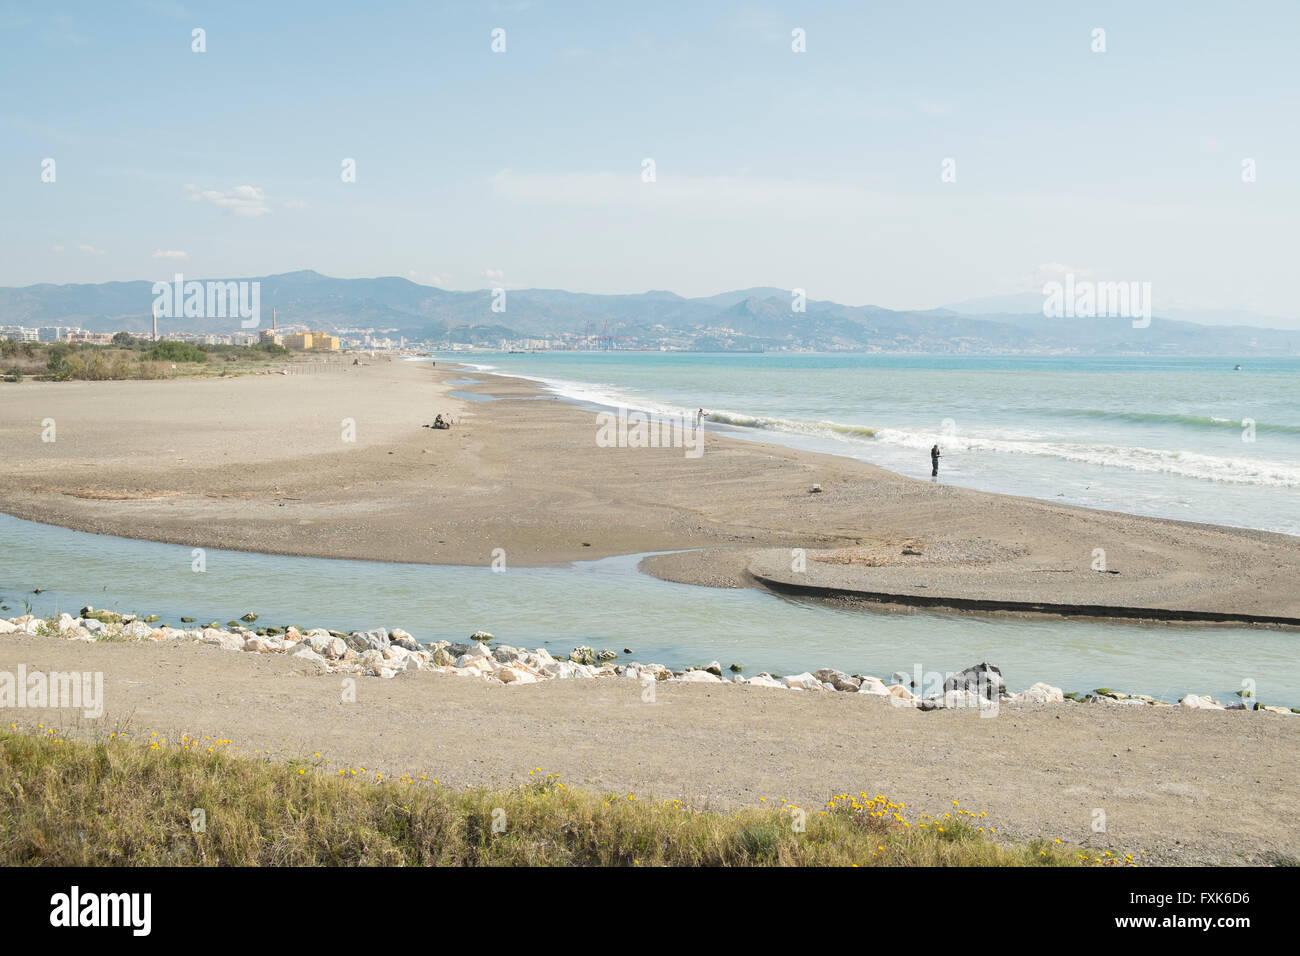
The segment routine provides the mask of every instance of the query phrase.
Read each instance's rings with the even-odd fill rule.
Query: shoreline
[[[918,605],[978,608],[976,601],[994,601],[1019,611],[1040,607],[1125,608],[1134,615],[1300,622],[1300,595],[1291,584],[1300,565],[1300,538],[1277,533],[1100,511],[925,482],[850,459],[706,433],[704,454],[692,460],[673,448],[598,448],[593,415],[533,382],[462,365],[397,361],[346,369],[336,376],[124,383],[23,383],[0,414],[0,436],[11,450],[0,468],[0,509],[16,517],[93,533],[236,551],[425,564],[488,565],[498,549],[512,566],[548,566],[617,555],[650,554],[639,567],[664,580],[714,587],[758,586],[758,578],[829,594],[864,592]],[[58,443],[34,442],[33,416],[60,422]],[[807,559],[798,571],[773,573],[774,555]],[[449,432],[423,429],[439,410],[458,422]],[[354,441],[340,440],[339,421],[355,423]],[[477,385],[450,384],[469,373],[488,379]],[[1098,551],[1106,556],[1108,575],[1093,571]]]
[[[505,370],[498,366],[459,362],[469,375],[480,375],[524,382],[535,386],[547,394],[578,407],[588,407],[600,410],[616,410],[620,407],[662,417],[682,416],[689,410],[663,411],[673,406],[645,397],[646,406],[636,405],[634,399],[615,404],[616,395],[602,391],[589,395],[583,392],[589,389],[604,389],[608,387],[574,379],[557,379]],[[733,440],[776,445],[783,448],[831,457],[885,471],[897,477],[912,480],[924,480],[923,476],[911,475],[837,449],[835,443],[815,448],[799,443],[800,432],[785,431],[778,427],[752,426],[736,419],[761,422],[769,420],[763,415],[729,411],[712,414],[705,422],[721,427],[720,437]],[[1132,511],[1088,503],[1068,502],[1065,507],[1129,517],[1139,517],[1191,526],[1255,532],[1300,538],[1300,530],[1288,531],[1248,524],[1229,523],[1208,519],[1194,519],[1167,514]],[[1020,491],[962,484],[954,486],[969,491],[1056,504],[1054,498]],[[879,428],[822,421],[829,428],[863,432],[874,436]],[[914,353],[880,353],[884,355],[910,355]],[[1018,358],[1011,355],[994,357]]]
[[[462,642],[443,640],[420,642],[404,629],[379,627],[345,632],[321,627],[255,626],[259,615],[249,612],[239,621],[198,623],[196,618],[182,617],[179,629],[160,621],[160,616],[118,612],[85,605],[76,616],[66,611],[44,617],[29,612],[13,618],[0,618],[0,637],[53,637],[82,642],[178,642],[211,645],[223,650],[288,655],[309,672],[391,679],[410,672],[424,671],[515,686],[565,679],[619,678],[637,681],[643,688],[661,682],[724,684],[801,691],[863,694],[885,698],[892,706],[922,711],[976,709],[983,716],[996,716],[1001,706],[1110,702],[1199,710],[1231,710],[1300,715],[1300,707],[1265,705],[1249,694],[1225,705],[1206,694],[1189,692],[1174,702],[1139,693],[1102,688],[1074,694],[1039,680],[1020,693],[1010,693],[998,667],[984,662],[953,672],[895,672],[888,682],[872,675],[851,674],[826,666],[786,675],[762,671],[748,677],[739,665],[731,665],[729,678],[718,661],[674,669],[661,664],[618,659],[631,653],[580,645],[558,658],[541,646],[534,650],[502,644],[489,632],[477,631]]]

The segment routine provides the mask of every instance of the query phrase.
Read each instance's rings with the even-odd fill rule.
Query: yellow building
[[[339,339],[335,336],[326,333],[315,331],[306,331],[287,334],[283,338],[284,347],[295,350],[323,350],[334,351],[339,349]]]

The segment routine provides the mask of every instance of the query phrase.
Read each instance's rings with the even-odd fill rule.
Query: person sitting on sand
[[[444,419],[443,415],[440,412],[436,417],[432,427],[436,429],[451,429],[451,423],[450,419]]]
[[[932,462],[932,477],[937,477],[938,473],[938,463],[941,456],[941,452],[938,445],[936,444],[932,446],[930,454]]]

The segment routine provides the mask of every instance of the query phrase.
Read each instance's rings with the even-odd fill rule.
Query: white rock
[[[1039,681],[1020,694],[1014,695],[1013,701],[1017,703],[1047,704],[1064,702],[1064,695],[1061,689]]]
[[[243,647],[244,651],[259,653],[270,653],[273,649],[272,645],[265,639],[258,636],[254,636],[245,641]]]
[[[305,633],[302,642],[311,648],[314,652],[323,656],[327,655],[328,650],[335,639],[326,632],[321,630],[315,630]]]
[[[1201,696],[1193,694],[1189,694],[1184,697],[1180,703],[1183,708],[1190,709],[1225,710],[1223,706],[1215,702],[1207,696]]]
[[[549,663],[544,665],[541,669],[548,677],[560,679],[561,678],[568,678],[573,676],[574,665],[570,662],[563,660],[553,660]]]
[[[773,688],[786,689],[786,685],[767,674],[763,673],[750,678],[745,679],[746,685]]]
[[[723,683],[721,678],[704,670],[691,670],[672,678],[673,681],[683,682],[706,683]]]
[[[804,672],[796,675],[788,675],[780,679],[787,688],[795,689],[812,690],[820,691],[824,689],[822,682],[808,672]]]
[[[0,634],[7,634],[14,633],[20,630],[19,625],[15,624],[8,620],[4,619],[0,619]],[[99,624],[100,622],[96,621],[95,623]]]
[[[972,709],[976,710],[995,707],[993,703],[984,699],[977,692],[967,689],[955,689],[944,692],[942,699],[943,709]]]
[[[880,696],[890,696],[890,689],[878,678],[868,676],[864,677],[858,689],[858,693]]]
[[[508,684],[522,684],[537,683],[537,678],[531,674],[512,666],[503,666],[496,674],[497,679]]]
[[[213,629],[205,629],[200,639],[201,643],[211,644],[226,650],[238,651],[244,649],[245,639],[241,636]]]
[[[313,666],[318,673],[325,673],[328,669],[328,663],[325,658],[315,652],[304,643],[300,643],[291,650],[288,656],[297,662]]]

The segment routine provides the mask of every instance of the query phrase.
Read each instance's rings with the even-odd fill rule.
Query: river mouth
[[[9,606],[0,615],[73,613],[86,604],[126,613],[156,614],[176,628],[184,617],[225,623],[253,611],[260,625],[322,627],[343,631],[376,627],[402,627],[422,642],[465,639],[476,630],[489,630],[500,644],[546,648],[558,656],[579,645],[615,651],[619,662],[659,663],[675,668],[718,661],[725,672],[734,663],[748,676],[764,671],[785,675],[827,666],[888,679],[897,671],[929,680],[985,660],[999,665],[1012,692],[1042,680],[1074,693],[1106,688],[1175,701],[1187,693],[1209,694],[1227,702],[1248,686],[1262,703],[1300,707],[1300,669],[1293,633],[1258,628],[968,616],[920,611],[885,615],[757,589],[714,589],[660,580],[636,570],[644,555],[626,555],[559,567],[506,568],[426,565],[288,556],[204,549],[80,532],[0,514],[0,602]]]

